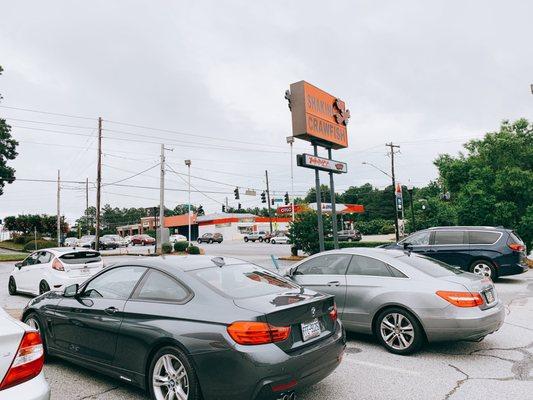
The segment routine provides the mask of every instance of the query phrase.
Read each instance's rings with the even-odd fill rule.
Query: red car
[[[131,237],[131,244],[134,245],[143,245],[141,246],[148,245],[154,245],[156,241],[157,240],[150,236],[145,234],[140,234],[142,235],[135,235]]]

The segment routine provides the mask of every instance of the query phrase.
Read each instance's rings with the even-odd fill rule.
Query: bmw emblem
[[[310,311],[313,318],[314,317],[315,317],[316,312],[316,308],[315,307],[311,307]]]

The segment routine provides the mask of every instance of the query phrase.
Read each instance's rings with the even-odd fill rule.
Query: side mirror
[[[74,285],[70,285],[65,288],[63,293],[63,297],[75,297],[78,292],[79,288],[79,285],[77,284],[72,284]]]
[[[20,268],[24,265],[23,264],[22,262],[18,262],[15,264],[15,268],[16,266],[18,269],[22,269]]]
[[[412,244],[408,242],[404,242],[403,245],[404,250],[412,249]]]

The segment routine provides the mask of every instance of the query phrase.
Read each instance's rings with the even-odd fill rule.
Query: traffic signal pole
[[[268,171],[266,170],[265,169],[266,183],[267,203],[268,207],[269,221],[270,233],[271,235],[273,230],[272,223],[271,208],[270,195],[269,186]]]

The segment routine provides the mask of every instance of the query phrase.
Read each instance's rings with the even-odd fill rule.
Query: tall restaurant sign
[[[329,147],[335,149],[339,149],[348,147],[347,123],[350,117],[350,113],[343,101],[316,87],[304,81],[300,81],[290,85],[290,104],[292,119],[293,136],[310,141],[325,147]]]

